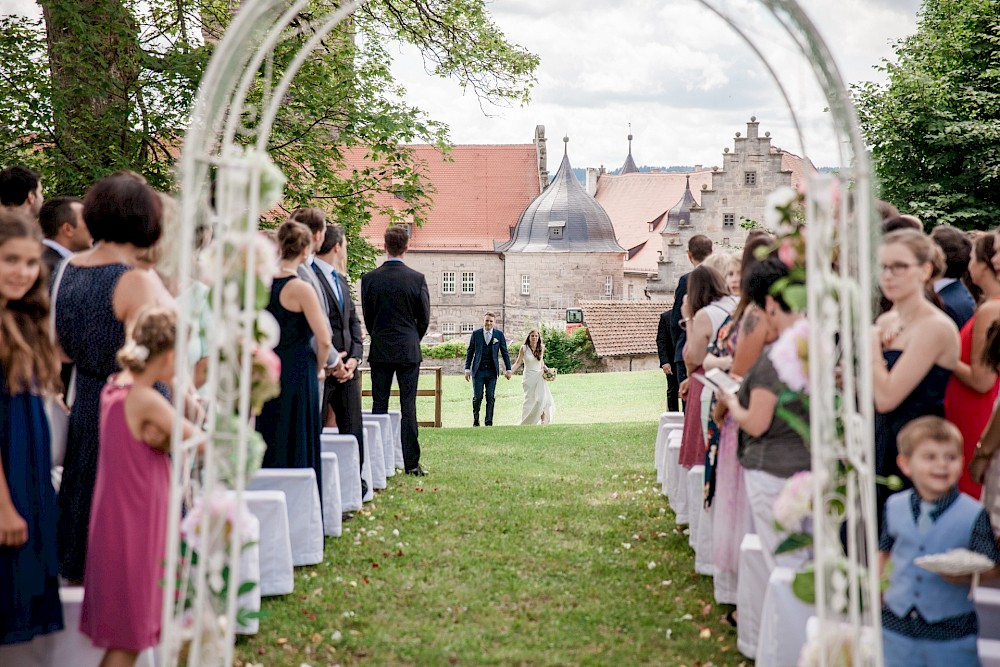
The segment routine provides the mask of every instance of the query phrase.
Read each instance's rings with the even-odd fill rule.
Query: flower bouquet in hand
[[[546,367],[543,371],[542,375],[544,380],[548,382],[554,381],[557,375],[557,369],[555,368]]]

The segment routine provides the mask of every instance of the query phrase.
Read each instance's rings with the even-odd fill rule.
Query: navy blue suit
[[[478,425],[480,411],[485,389],[486,403],[485,426],[491,426],[493,422],[495,399],[495,386],[500,373],[499,355],[502,354],[506,369],[511,369],[511,363],[506,341],[502,331],[494,327],[488,350],[483,329],[479,328],[472,333],[467,350],[465,369],[472,376],[474,390],[473,407],[474,425]]]
[[[942,288],[938,293],[944,307],[944,311],[953,319],[960,330],[973,315],[976,307],[975,301],[966,287],[960,280],[956,281]]]
[[[674,295],[674,301],[671,313],[671,332],[675,347],[673,371],[678,384],[683,382],[687,378],[686,368],[683,358],[683,349],[686,343],[686,330],[680,327],[682,302],[687,292],[689,274],[684,274],[678,280]]]

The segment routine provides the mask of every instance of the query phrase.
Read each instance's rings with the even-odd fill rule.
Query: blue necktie
[[[344,302],[340,284],[338,274],[335,269],[332,273],[332,280],[334,289],[338,302],[340,309],[343,310]]]

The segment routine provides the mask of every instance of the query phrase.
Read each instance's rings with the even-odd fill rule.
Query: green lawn
[[[591,665],[736,666],[744,662],[735,647],[735,631],[719,620],[726,610],[713,605],[711,579],[693,574],[693,556],[656,483],[652,457],[656,421],[649,418],[642,422],[576,426],[421,429],[422,462],[431,472],[427,478],[396,475],[366,508],[345,524],[342,538],[327,538],[325,563],[296,570],[296,591],[289,596],[265,599],[260,634],[238,640],[238,664],[298,665]],[[636,410],[630,402],[649,402],[643,391],[660,391],[652,382],[631,384],[612,377],[617,390],[593,390],[580,383],[578,394],[600,414],[581,413],[592,421]],[[606,388],[601,376],[580,376]],[[562,399],[570,414],[569,392]]]
[[[592,374],[571,374],[558,376],[549,386],[555,403],[554,423],[642,422],[656,420],[665,407],[665,378],[660,370],[651,371]],[[447,428],[472,426],[472,382],[466,382],[462,376],[444,376],[442,384],[442,425]],[[496,392],[495,425],[515,425],[520,422],[522,402],[521,375],[516,375],[509,380],[498,378]],[[418,397],[418,418],[423,421],[433,419],[434,406],[432,397]],[[434,389],[434,376],[430,372],[421,375],[420,389]],[[392,398],[389,407],[398,408],[398,399]],[[371,398],[364,398],[364,408],[371,407]],[[371,388],[366,374],[364,385],[367,390]],[[481,419],[486,415],[483,405]]]

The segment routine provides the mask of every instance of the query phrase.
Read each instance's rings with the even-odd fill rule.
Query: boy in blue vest
[[[915,558],[963,547],[982,554],[998,563],[1000,555],[987,512],[977,501],[958,491],[956,485],[963,468],[963,437],[954,425],[938,417],[922,417],[909,423],[898,435],[898,466],[913,482],[914,488],[891,496],[887,503],[880,542],[881,568],[891,558],[893,566],[889,587],[883,597],[882,619],[885,667],[970,667],[980,665],[976,646],[978,623],[973,603],[969,598],[971,577],[940,576],[915,565]],[[999,569],[995,567],[983,577],[995,576]]]

